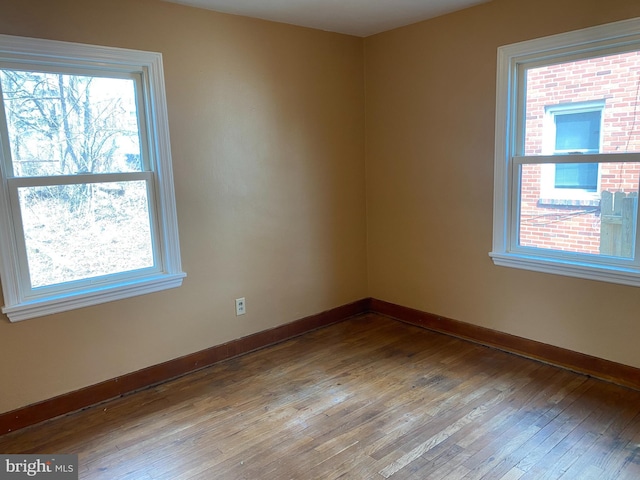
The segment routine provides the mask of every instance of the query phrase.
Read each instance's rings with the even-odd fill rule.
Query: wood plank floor
[[[137,479],[458,479],[640,479],[640,393],[550,366],[421,329],[375,315],[365,315],[217,365],[153,388],[65,417],[0,437],[0,453],[79,453],[81,479]]]

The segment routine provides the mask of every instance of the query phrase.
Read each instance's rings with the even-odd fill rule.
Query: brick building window
[[[640,242],[638,238],[638,195],[640,180],[640,32],[640,18],[501,47],[498,52],[494,218],[494,240],[491,258],[498,265],[640,286]]]
[[[543,144],[542,151],[544,155],[591,154],[600,153],[603,111],[606,103],[604,99],[586,102],[575,102],[546,105],[544,109]],[[561,163],[541,165],[541,195],[540,204],[571,205],[574,200],[593,206],[599,203],[599,169],[597,163]]]
[[[601,118],[602,114],[601,109],[582,111],[576,111],[565,104],[560,107],[552,108],[547,108],[548,115],[552,116],[555,133],[553,154],[599,153],[600,149]],[[598,181],[598,171],[597,164],[556,164],[555,169],[554,188],[577,189],[596,192]]]

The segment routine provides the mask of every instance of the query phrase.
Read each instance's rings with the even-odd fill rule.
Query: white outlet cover
[[[245,298],[243,297],[235,300],[236,306],[236,314],[237,316],[246,314],[246,307]]]

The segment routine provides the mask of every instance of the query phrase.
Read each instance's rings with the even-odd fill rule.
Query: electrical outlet
[[[243,297],[235,300],[236,310],[236,316],[243,315],[246,313],[246,309],[245,298]]]

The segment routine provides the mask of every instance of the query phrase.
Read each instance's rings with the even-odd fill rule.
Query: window
[[[600,153],[602,113],[606,101],[600,101],[564,103],[544,106],[544,115],[542,152],[547,155],[586,154]],[[551,164],[541,165],[541,204],[571,205],[573,201],[585,201],[584,205],[599,205],[599,170],[597,164],[568,163],[566,164]]]
[[[564,103],[562,106],[548,107],[546,112],[552,117],[553,125],[553,154],[600,153],[601,108],[596,110],[577,111]],[[597,164],[556,164],[555,169],[554,188],[577,189],[592,192],[597,191],[598,179],[598,171]]]
[[[161,58],[160,54],[0,35],[0,269],[5,305],[2,310],[13,321],[21,320],[179,286],[185,275],[181,270]]]
[[[495,264],[505,266],[640,286],[640,243],[638,239],[638,195],[640,179],[640,18],[500,47],[498,53],[494,206],[494,238],[491,256]]]

